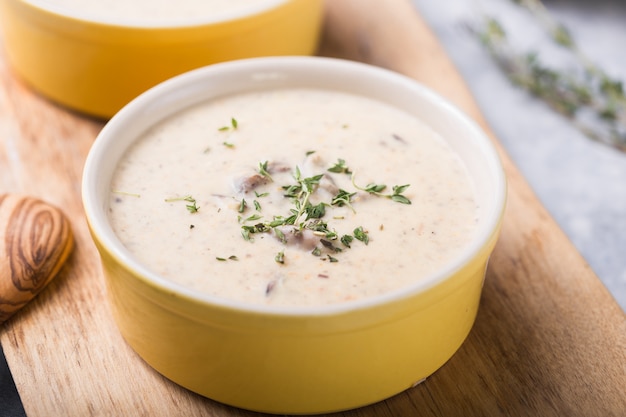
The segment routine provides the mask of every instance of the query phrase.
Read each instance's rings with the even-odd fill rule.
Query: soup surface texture
[[[155,0],[30,0],[35,4],[40,3],[64,8],[70,11],[91,16],[98,19],[117,20],[158,23],[188,19],[195,20],[231,14],[243,13],[261,6],[269,6],[282,3],[287,0]]]
[[[241,94],[214,99],[184,110],[153,126],[133,144],[119,163],[112,182],[109,215],[114,230],[131,254],[153,271],[188,288],[214,296],[259,305],[306,306],[330,304],[374,296],[410,285],[441,269],[472,240],[478,221],[474,186],[461,159],[440,136],[414,116],[389,105],[363,97],[340,92],[309,89],[286,89]]]

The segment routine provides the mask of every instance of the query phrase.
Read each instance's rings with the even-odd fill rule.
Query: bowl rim
[[[159,19],[155,21],[148,19],[143,19],[103,17],[95,13],[78,10],[74,10],[70,7],[54,4],[54,1],[46,0],[16,0],[28,5],[53,14],[57,16],[87,23],[120,27],[147,29],[171,29],[193,27],[226,23],[226,22],[239,20],[261,14],[278,8],[296,0],[257,0],[257,3],[230,11],[221,12],[204,17]]]
[[[131,272],[134,277],[164,293],[173,294],[191,301],[233,311],[284,316],[323,316],[368,309],[415,296],[444,282],[466,266],[497,238],[505,208],[507,191],[506,176],[496,148],[490,139],[476,123],[455,106],[438,94],[414,79],[393,71],[368,64],[337,58],[298,56],[249,58],[214,64],[181,74],[163,82],[136,97],[109,120],[95,139],[85,161],[81,189],[85,215],[93,237],[113,258]],[[129,251],[124,248],[108,223],[106,212],[106,197],[98,198],[97,191],[99,166],[104,164],[108,145],[115,141],[115,132],[130,124],[132,118],[151,106],[154,101],[167,97],[182,86],[191,85],[198,81],[222,76],[234,70],[253,71],[268,71],[274,75],[278,71],[323,72],[328,78],[332,71],[347,71],[384,82],[399,82],[447,114],[467,132],[491,166],[490,170],[494,184],[492,207],[472,241],[445,267],[409,285],[378,295],[334,304],[310,306],[274,306],[251,304],[197,292],[154,273],[133,258]],[[187,106],[182,105],[169,110],[166,114],[171,115]]]

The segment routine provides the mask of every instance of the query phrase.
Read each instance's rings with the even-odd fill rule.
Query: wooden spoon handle
[[[47,285],[58,272],[73,249],[74,241],[69,221],[59,209],[35,198],[11,194],[0,195],[0,323],[5,321],[34,297]]]

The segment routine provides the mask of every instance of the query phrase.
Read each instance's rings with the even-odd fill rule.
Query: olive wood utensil
[[[37,198],[15,194],[0,194],[0,323],[4,322],[33,298],[56,276],[73,249],[74,239],[69,222],[61,210]]]

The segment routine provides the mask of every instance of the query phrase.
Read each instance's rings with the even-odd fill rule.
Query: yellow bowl
[[[16,72],[31,86],[45,96],[69,108],[101,118],[108,118],[140,93],[166,79],[195,68],[222,61],[251,57],[277,55],[307,55],[315,52],[322,18],[322,0],[259,0],[259,5],[247,9],[204,18],[151,22],[136,19],[108,18],[56,6],[53,1],[37,0],[1,0],[0,5],[0,28],[3,32],[8,60]]]
[[[373,66],[335,59],[308,57],[273,57],[242,60],[208,66],[171,79],[141,95],[110,120],[94,143],[85,165],[82,189],[85,210],[93,237],[101,255],[114,317],[124,338],[145,361],[172,381],[200,394],[230,405],[270,413],[323,413],[353,408],[379,401],[407,389],[435,372],[456,352],[467,336],[475,320],[487,263],[498,236],[505,201],[506,187],[504,174],[497,154],[489,140],[474,123],[437,95],[409,78]],[[476,184],[481,217],[475,238],[450,264],[436,274],[419,279],[409,287],[372,298],[318,307],[276,308],[250,305],[195,293],[156,275],[134,260],[116,237],[107,219],[108,197],[115,164],[135,138],[156,122],[195,103],[221,95],[258,89],[297,86],[337,89],[388,102],[416,115],[442,135],[461,156]]]

